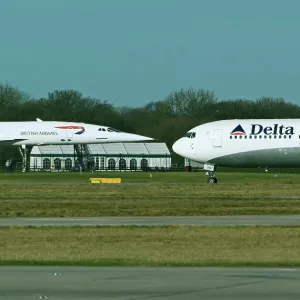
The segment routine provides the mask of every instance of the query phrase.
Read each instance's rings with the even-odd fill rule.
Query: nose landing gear
[[[207,182],[210,184],[214,184],[218,182],[217,178],[214,173],[215,167],[216,166],[212,165],[204,164],[204,170],[209,171],[205,174],[209,176]]]
[[[209,176],[208,181],[209,184],[214,184],[218,182],[216,181],[218,181],[216,176],[215,176],[213,172],[209,172]]]

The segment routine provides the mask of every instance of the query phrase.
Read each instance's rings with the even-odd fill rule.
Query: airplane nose
[[[125,140],[133,142],[150,141],[155,139],[148,137],[140,135],[134,134],[126,134]]]
[[[154,139],[149,137],[133,134],[132,133],[132,137],[134,141],[147,141],[154,140]]]
[[[179,155],[182,155],[182,144],[181,140],[178,140],[173,144],[172,148],[175,153]]]
[[[175,153],[182,157],[186,158],[190,158],[190,159],[194,158],[195,153],[194,152],[194,148],[193,148],[191,143],[190,143],[189,139],[183,138],[178,140],[173,144],[172,148]]]

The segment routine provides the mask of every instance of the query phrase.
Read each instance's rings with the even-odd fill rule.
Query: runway
[[[246,216],[205,216],[183,217],[172,216],[160,217],[93,217],[89,218],[85,217],[81,218],[32,218],[0,218],[0,227],[17,226],[63,226],[67,227],[76,226],[156,226],[179,225],[210,226],[300,226],[300,215],[248,215]]]
[[[299,299],[300,270],[294,269],[214,268],[150,268],[88,267],[0,267],[0,299],[20,300],[35,299],[61,300],[66,299],[80,299],[91,300],[96,299],[133,300],[152,299],[159,300],[166,299],[179,300],[220,299],[224,300],[241,299],[251,299],[260,300],[264,299],[280,300]]]

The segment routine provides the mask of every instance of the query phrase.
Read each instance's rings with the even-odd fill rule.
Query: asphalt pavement
[[[121,267],[43,267],[39,267],[0,267],[0,299],[19,300],[45,299],[54,300],[72,299],[97,300],[134,300],[151,299],[160,300],[164,299],[181,300],[197,300],[201,299],[220,300],[246,299],[265,300],[269,299],[276,300],[300,299],[300,269],[272,269],[265,268],[261,269],[241,268],[163,268]]]
[[[152,217],[83,217],[81,218],[77,217],[71,218],[67,217],[57,218],[0,218],[0,227],[15,226],[36,226],[40,227],[45,226],[62,226],[66,227],[77,226],[142,226],[183,225],[206,226],[300,226],[300,215],[247,215],[245,216],[202,216],[182,217],[174,216]]]

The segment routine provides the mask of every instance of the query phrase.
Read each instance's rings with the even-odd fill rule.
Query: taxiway
[[[0,218],[0,227],[17,226],[35,226],[39,227],[46,226],[62,226],[66,227],[77,226],[157,226],[180,225],[209,226],[300,226],[300,215],[247,215],[245,216],[201,216],[183,217],[175,216],[153,217],[86,217],[78,218],[80,217],[73,218],[69,217],[55,218]]]
[[[88,300],[99,299],[132,300],[153,299],[157,300],[168,299],[182,299],[189,300],[208,299],[212,300],[253,299],[258,300],[265,299],[280,300],[299,299],[300,269],[278,269],[226,268],[164,268],[90,267],[65,267],[0,267],[0,299],[20,300],[37,299],[59,300],[64,299],[83,299]]]

